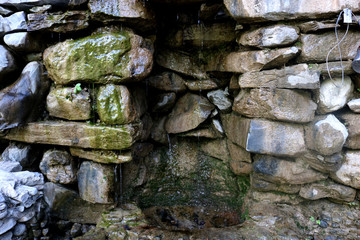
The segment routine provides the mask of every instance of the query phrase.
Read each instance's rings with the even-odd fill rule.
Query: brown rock
[[[234,174],[239,175],[249,175],[253,170],[252,164],[251,163],[245,162],[233,161],[231,158],[229,165],[230,163],[230,167]]]
[[[186,90],[186,87],[182,78],[182,77],[177,74],[170,72],[163,72],[161,74],[147,78],[146,81],[148,82],[149,86],[156,88],[160,90],[167,91],[182,92]]]
[[[337,42],[336,37],[333,31],[320,34],[305,34],[301,35],[301,42],[302,44],[301,49],[301,53],[298,59],[299,62],[325,62],[327,55],[329,51]],[[340,46],[343,60],[353,59],[356,56],[357,48],[360,44],[360,32],[355,32],[349,31],[347,37],[341,42]],[[331,61],[339,61],[339,55],[338,50],[333,50],[330,54],[328,60]],[[343,36],[345,31],[339,31],[339,36]]]
[[[218,140],[207,141],[202,143],[201,143],[200,147],[203,152],[207,155],[213,157],[223,160],[224,162],[228,162],[228,161],[230,158],[229,152],[227,146],[226,140],[222,139],[220,139]]]
[[[47,102],[47,110],[49,111],[49,115],[52,116],[69,120],[86,120],[91,118],[91,106],[90,101],[91,103],[90,95],[88,91],[82,90],[79,92],[75,92],[75,88],[65,87],[67,88],[56,88],[51,90],[47,97],[46,104]]]
[[[205,79],[201,80],[187,80],[186,79],[185,84],[189,90],[194,91],[205,91],[210,90],[217,89],[226,85],[228,81],[225,79],[220,80],[214,79]]]
[[[326,180],[326,181],[304,185],[302,186],[300,191],[299,194],[300,196],[306,199],[313,200],[317,200],[323,198],[328,198],[339,201],[343,201],[350,202],[354,201],[356,194],[356,190],[352,188],[339,184],[334,183],[330,180]]]
[[[232,142],[231,140],[227,139],[227,144],[229,152],[231,159],[231,161],[238,162],[245,162],[252,163],[251,154],[241,147]]]
[[[329,156],[325,156],[321,155],[316,152],[312,151],[310,151],[301,156],[300,158],[304,161],[305,161],[313,168],[321,172],[325,173],[336,172],[341,166],[343,162],[343,158],[344,158],[342,153],[337,153],[333,155]]]
[[[311,99],[310,93],[298,90],[278,89],[260,88],[258,89],[242,90],[234,100],[233,110],[247,117],[256,117],[295,122],[308,122],[313,120],[317,106]]]
[[[282,184],[269,182],[262,179],[258,174],[254,173],[251,176],[251,184],[252,188],[258,191],[274,191],[287,193],[291,194],[295,194],[299,192],[301,187],[301,185],[287,184]]]
[[[138,139],[142,129],[142,123],[123,125],[115,127],[91,125],[86,123],[76,122],[45,121],[43,122],[30,123],[23,127],[14,129],[8,132],[8,134],[3,138],[11,140],[31,143],[50,144],[57,145],[99,149],[114,149],[118,150],[130,148],[134,142]]]
[[[197,127],[201,123],[207,119],[214,107],[206,98],[201,96],[190,93],[188,93],[182,97],[178,100],[165,125],[165,128],[168,133],[178,133],[188,131],[193,129]]]
[[[298,24],[298,26],[300,29],[302,33],[314,32],[319,30],[323,30],[334,29],[336,25],[336,19],[330,19],[332,20],[315,21],[311,21],[305,22]],[[339,25],[338,26],[339,28]]]
[[[301,160],[297,158],[295,162],[269,156],[263,155],[257,155],[254,160],[253,166],[254,172],[260,175],[262,179],[270,182],[284,184],[301,184],[310,183],[326,179],[328,175],[321,173],[314,170],[307,164]]]
[[[279,69],[269,70],[257,72],[247,72],[239,76],[239,83],[240,88],[258,88],[262,87],[277,88],[314,89],[318,89],[320,86],[320,76],[319,71],[316,70],[315,67],[311,67],[306,64],[299,64],[294,66],[286,67]]]
[[[251,191],[248,195],[252,200],[262,202],[262,204],[269,203],[276,203],[290,205],[296,205],[304,201],[305,200],[301,198],[296,194],[288,194],[272,192],[267,192]]]

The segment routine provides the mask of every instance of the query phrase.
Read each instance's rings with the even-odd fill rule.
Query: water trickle
[[[114,199],[115,197],[115,202],[116,202],[120,205],[124,204],[123,203],[123,189],[122,185],[123,181],[122,170],[122,164],[117,164],[114,169],[115,183],[115,194]]]

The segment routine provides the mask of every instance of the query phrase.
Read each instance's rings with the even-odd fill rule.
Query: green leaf
[[[315,220],[315,219],[312,215],[310,218],[310,221],[314,222]]]
[[[316,220],[316,224],[320,225],[321,221],[320,220]]]
[[[82,91],[81,84],[82,83],[77,83],[74,88],[74,93],[76,94]]]

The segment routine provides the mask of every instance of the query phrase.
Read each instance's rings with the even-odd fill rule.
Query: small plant
[[[310,220],[311,222],[315,222],[315,218],[312,216],[311,215]]]
[[[357,91],[360,92],[360,88],[357,88]]]
[[[74,88],[74,92],[73,90],[74,94],[76,94],[82,91],[81,84],[82,83],[77,83]]]
[[[321,221],[320,220],[316,220],[316,224],[319,225],[321,224]]]

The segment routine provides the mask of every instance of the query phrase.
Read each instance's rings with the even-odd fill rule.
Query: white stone
[[[326,80],[321,83],[320,90],[318,109],[318,113],[326,113],[335,111],[341,109],[347,102],[353,92],[354,86],[349,76],[345,76],[343,83],[341,78],[333,78],[333,80],[329,79]]]
[[[349,107],[353,112],[360,113],[360,98],[358,99],[354,99],[348,102],[347,104]]]
[[[24,224],[17,224],[14,229],[13,232],[14,236],[20,236],[24,234],[26,230],[26,225]]]
[[[226,112],[230,110],[231,110],[232,104],[232,103],[229,97],[229,93],[225,90],[226,91],[219,89],[214,91],[208,92],[207,97],[221,112]]]
[[[0,34],[14,31],[26,31],[27,29],[26,16],[25,12],[21,11],[23,12],[17,12],[9,16],[4,18],[5,17],[0,16]]]
[[[6,34],[4,37],[4,42],[10,47],[14,49],[21,48],[25,46],[26,45],[26,41],[28,37],[28,33],[26,32],[16,32],[18,33],[14,33]]]
[[[15,59],[11,53],[11,52],[7,50],[4,46],[0,45],[0,75],[2,75],[12,71],[16,69],[15,60]]]
[[[334,173],[330,175],[333,179],[345,185],[350,186],[357,189],[360,189],[360,160],[359,162],[360,156],[360,151],[347,151],[345,155],[345,159],[342,165],[339,170]]]

